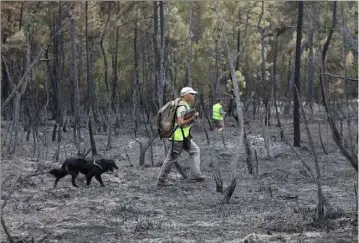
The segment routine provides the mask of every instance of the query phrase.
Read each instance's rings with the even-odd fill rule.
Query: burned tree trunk
[[[249,174],[252,174],[253,172],[252,154],[251,147],[246,135],[247,135],[245,131],[244,132],[244,143],[247,157],[246,159],[247,167]]]
[[[76,31],[76,25],[74,17],[75,3],[74,3],[72,8],[73,14],[71,17],[71,72],[73,84],[74,100],[74,105],[73,103],[74,111],[75,123],[73,129],[73,134],[78,151],[79,152],[80,152],[80,148],[79,146],[81,137],[80,132],[80,117],[79,112],[80,106],[79,84],[77,75],[77,71],[76,50],[76,43],[75,39]]]
[[[10,89],[10,76],[5,60],[3,54],[2,57],[1,67],[2,71],[1,93],[1,102],[3,103],[7,97],[9,93]],[[8,113],[11,113],[6,110],[4,111],[2,111],[4,118],[5,122],[8,118]],[[2,43],[4,44],[6,40],[4,38]]]
[[[107,115],[105,111],[104,110],[103,117],[104,115],[106,122],[107,120],[107,129],[108,127],[107,133],[108,131],[107,149],[108,149],[112,148],[111,141],[112,128],[111,115],[111,110],[112,98],[111,91],[108,79],[108,67],[106,53],[104,49],[103,43],[104,35],[105,37],[105,32],[109,22],[110,18],[110,14],[109,13],[102,33],[100,42],[100,46],[104,62],[104,80],[107,92],[108,92],[108,98],[107,103],[108,101]],[[108,11],[110,8],[110,3],[108,3]]]
[[[303,8],[304,2],[299,0],[298,5],[298,11],[297,32],[296,48],[295,63],[295,70],[294,81],[295,85],[297,88],[298,92],[294,92],[294,109],[293,114],[294,134],[294,142],[293,146],[296,147],[300,147],[300,117],[299,104],[300,86],[300,67],[301,45],[302,34],[303,12]]]
[[[27,82],[21,88],[21,90],[17,91],[16,90],[16,94],[14,102],[14,136],[12,139],[12,143],[10,143],[10,154],[14,154],[16,151],[18,143],[18,134],[20,129],[19,126],[20,117],[21,101],[22,97],[26,90],[27,84],[26,86]],[[27,50],[26,61],[26,66],[28,66],[31,62],[31,48],[30,39],[30,35],[28,32],[26,39]]]
[[[264,37],[265,29],[264,29],[260,26],[261,22],[264,12],[264,1],[262,1],[261,13],[260,14],[259,20],[257,24],[257,27],[259,31],[261,38],[261,56],[262,60],[261,77],[263,84],[263,88],[264,92],[263,97],[263,101],[265,108],[265,126],[270,126],[270,111],[269,102],[270,94],[271,93],[267,92],[268,88],[268,81],[266,77],[266,65],[265,48]]]
[[[218,43],[218,39],[216,39],[215,42],[215,76],[212,83],[212,104],[214,104],[217,98],[218,92],[218,88],[219,78],[219,52]]]
[[[59,63],[59,37],[55,37],[53,40],[53,47],[54,59],[52,67],[50,70],[50,66],[48,66],[51,77],[52,82],[52,86],[54,93],[53,100],[55,108],[55,112],[54,117],[56,121],[56,122],[53,129],[52,136],[53,143],[56,139],[56,132],[59,126],[59,113],[60,115],[59,108],[60,101],[59,94],[59,78],[58,69],[56,68]],[[57,26],[54,22],[52,28],[52,35],[56,30]]]
[[[145,164],[145,155],[148,149],[156,138],[158,137],[158,133],[156,133],[150,138],[149,139],[142,147],[140,153],[139,165],[142,166]]]
[[[54,47],[57,54],[54,62],[53,71],[55,79],[54,82],[54,86],[56,94],[56,113],[57,135],[57,139],[58,145],[54,157],[56,161],[59,159],[60,146],[62,139],[63,118],[62,109],[62,99],[63,95],[62,90],[63,90],[64,68],[65,53],[64,50],[64,34],[62,31],[55,39]],[[62,5],[59,2],[59,13],[57,21],[56,29],[60,28],[63,15]],[[56,131],[55,125],[53,133],[54,135]],[[53,136],[53,141],[56,140],[56,136]]]
[[[326,55],[334,30],[336,23],[336,11],[337,3],[335,0],[333,3],[333,16],[332,25],[329,34],[322,51],[320,79],[321,89],[325,110],[327,114],[327,118],[330,126],[333,138],[335,142],[339,148],[340,152],[347,158],[355,170],[358,171],[358,158],[356,153],[349,151],[344,143],[342,138],[337,128],[330,109],[328,102],[328,87],[327,81],[324,76],[325,70],[325,61]]]
[[[299,89],[295,86],[295,93],[297,93],[298,101],[299,104],[301,109],[305,124],[305,128],[307,132],[310,146],[313,154],[314,159],[314,163],[316,171],[316,178],[314,178],[317,185],[317,194],[318,198],[317,207],[317,218],[320,220],[324,219],[325,213],[325,206],[328,206],[328,202],[325,197],[323,193],[321,179],[321,174],[320,167],[317,155],[313,141],[309,128],[308,120],[305,113],[302,103],[300,99]]]
[[[226,191],[225,195],[221,203],[228,203],[233,193],[236,186],[237,175],[236,174],[236,165],[239,160],[240,154],[240,150],[242,146],[243,142],[244,128],[244,123],[242,109],[240,99],[240,91],[238,85],[238,81],[235,74],[235,70],[234,61],[235,61],[229,48],[226,32],[225,25],[223,22],[223,20],[219,14],[218,9],[218,3],[215,10],[220,23],[221,24],[223,39],[225,43],[226,50],[228,61],[230,68],[231,74],[233,81],[234,93],[237,106],[236,105],[238,115],[239,123],[239,130],[238,141],[235,159],[231,166],[231,175],[232,179],[230,184]],[[240,53],[236,54],[239,55]]]
[[[56,141],[56,134],[58,137],[57,139],[58,143],[58,148],[54,155],[54,159],[58,160],[59,154],[60,145],[61,141],[63,121],[62,112],[62,91],[63,87],[62,83],[64,75],[64,33],[60,32],[58,36],[54,36],[56,31],[60,30],[61,26],[62,17],[63,17],[62,3],[59,3],[59,11],[58,15],[54,15],[55,21],[52,27],[53,44],[54,54],[54,59],[52,68],[52,72],[49,67],[50,74],[53,85],[54,94],[55,114],[55,122],[52,135],[52,141]]]
[[[120,123],[119,116],[121,116],[121,113],[117,111],[116,106],[116,100],[117,102],[116,96],[116,92],[118,89],[118,64],[119,36],[119,26],[116,26],[116,30],[114,31],[115,33],[110,32],[111,36],[113,34],[116,36],[112,37],[110,36],[112,63],[112,71],[113,75],[112,80],[111,95],[110,97],[112,108],[116,118],[115,125],[116,127],[120,127]],[[119,10],[119,2],[117,2],[116,5],[116,11],[118,14]],[[118,102],[120,99],[120,97],[118,97]],[[113,38],[115,39],[113,44]]]
[[[315,20],[311,19],[309,24],[310,26],[308,36],[308,46],[309,50],[308,59],[308,76],[307,95],[307,102],[311,105],[312,99],[313,101],[314,75],[314,57],[313,48],[314,28],[314,21]],[[315,5],[313,9],[312,12],[315,8]]]
[[[158,93],[159,107],[162,107],[163,103],[163,99],[165,91],[164,89],[165,87],[165,39],[165,29],[164,10],[164,6],[163,1],[160,1],[159,5],[160,9],[160,27],[161,31],[160,56],[160,63],[159,82]]]
[[[91,66],[92,61],[90,55],[88,33],[88,2],[85,2],[85,17],[86,23],[85,30],[86,46],[87,66],[87,74],[88,94],[88,104],[87,108],[88,122],[88,126],[90,139],[92,155],[93,156],[97,155],[97,151],[95,142],[93,134],[92,122],[91,113],[93,98],[93,81],[91,73]]]
[[[188,48],[188,57],[186,75],[185,86],[193,87],[192,78],[192,54],[193,56],[192,47],[192,21],[193,7],[190,7],[189,22],[189,32],[188,43],[189,41]],[[193,4],[189,5],[192,6],[192,5]]]
[[[154,18],[154,26],[153,43],[154,47],[155,65],[155,89],[154,98],[158,97],[160,86],[160,57],[159,53],[160,53],[159,49],[160,49],[158,42],[158,6],[159,6],[156,1],[153,2]],[[156,104],[159,105],[159,103]]]
[[[349,83],[348,82],[348,70],[346,62],[346,59],[348,52],[347,39],[345,35],[343,35],[343,60],[345,60],[343,63],[344,71],[344,78],[343,82],[344,94],[344,98],[346,105],[346,110],[345,115],[347,120],[349,145],[349,149],[355,153],[356,155],[357,153],[355,150],[359,149],[356,147],[355,149],[354,147],[352,139],[353,138],[352,131],[351,122],[349,116],[349,102],[348,91],[349,93],[348,87]],[[346,17],[344,11],[344,6],[342,3],[341,12],[342,18],[342,24],[344,30],[346,27]]]
[[[132,100],[133,104],[132,121],[134,121],[134,128],[135,138],[136,136],[137,130],[139,126],[138,111],[138,99],[140,90],[139,87],[139,81],[138,64],[137,45],[137,39],[138,33],[137,28],[134,28],[134,38],[133,42],[134,52],[134,60],[133,58],[134,64],[134,77],[132,85]],[[137,22],[136,20],[136,24],[137,26]]]
[[[240,51],[240,44],[241,32],[239,27],[238,26],[237,35],[237,53],[241,52]],[[235,70],[238,71],[239,69],[239,60],[240,62],[239,58],[241,57],[237,56],[236,62],[236,66]],[[241,10],[239,10],[238,15],[238,21],[241,22]]]
[[[277,121],[277,127],[281,128],[281,124],[280,120],[278,107],[277,102],[277,83],[276,76],[277,58],[277,51],[279,33],[276,33],[275,38],[274,56],[272,71],[272,75],[273,85],[273,96],[276,113]]]
[[[214,177],[216,185],[216,192],[224,193],[223,192],[223,180],[222,180],[220,172],[218,167],[216,164],[214,175]]]

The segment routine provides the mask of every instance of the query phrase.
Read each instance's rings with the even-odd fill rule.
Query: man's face
[[[183,95],[184,100],[188,103],[190,104],[194,104],[195,95],[193,94],[188,94],[184,96]]]

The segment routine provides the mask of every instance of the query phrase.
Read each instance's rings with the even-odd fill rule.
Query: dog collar
[[[96,165],[102,169],[100,170],[104,170],[96,161],[95,159],[93,164]]]

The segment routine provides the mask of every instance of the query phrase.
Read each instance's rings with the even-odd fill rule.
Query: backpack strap
[[[177,123],[176,127],[175,125],[171,135],[172,139],[171,153],[173,154],[173,149],[174,137],[174,133],[179,126]],[[177,105],[175,110],[175,114],[173,122],[174,124],[177,116],[177,109],[181,106],[183,106],[187,108],[187,106],[185,105]],[[184,138],[184,134],[183,129],[184,128],[180,127],[181,129],[183,138]]]
[[[184,132],[182,126],[181,128],[182,135],[183,137],[183,142],[185,138]],[[189,130],[189,137],[191,133],[191,127]]]
[[[185,137],[184,132],[182,127],[180,127],[182,134],[183,140],[184,142]],[[180,126],[177,124],[173,132],[174,134],[174,131]],[[189,134],[191,131],[190,132],[191,128],[190,127]],[[177,110],[177,109],[179,106],[176,108],[176,112]],[[179,105],[182,106],[186,106],[184,105]]]
[[[175,123],[177,115],[177,111],[180,106],[184,106],[187,107],[184,105],[177,105],[175,110],[175,114],[173,122],[173,125]],[[179,126],[177,123],[176,127],[175,125],[171,135],[173,141],[173,139],[174,133]]]

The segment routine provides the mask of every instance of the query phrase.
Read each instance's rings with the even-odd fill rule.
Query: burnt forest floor
[[[237,149],[237,137],[238,133],[233,120],[228,120],[225,135],[226,147],[221,143],[221,139],[210,132],[211,145],[207,144],[204,132],[199,128],[194,130],[194,140],[201,149],[201,169],[206,178],[206,182],[196,183],[189,183],[173,168],[169,179],[174,182],[174,187],[160,188],[156,187],[156,180],[160,167],[150,166],[149,149],[146,156],[146,166],[139,167],[139,145],[133,138],[131,128],[118,128],[119,134],[112,136],[112,149],[106,150],[107,138],[106,132],[95,132],[95,138],[98,151],[103,157],[116,159],[119,168],[115,176],[107,173],[102,176],[106,187],[102,188],[97,181],[93,180],[90,186],[86,186],[83,177],[79,176],[79,188],[72,187],[70,177],[66,177],[60,181],[56,189],[52,188],[54,180],[49,174],[41,173],[25,178],[32,173],[46,171],[60,166],[65,157],[74,156],[76,151],[72,138],[72,131],[64,133],[60,148],[60,162],[55,162],[52,158],[57,148],[57,142],[49,142],[47,149],[39,139],[34,157],[32,135],[29,141],[25,141],[26,133],[20,132],[19,147],[15,155],[10,157],[6,153],[6,146],[2,148],[1,173],[2,205],[16,179],[20,175],[22,179],[17,184],[3,211],[3,219],[11,235],[19,242],[31,242],[31,237],[38,240],[46,236],[44,242],[195,242],[357,242],[357,216],[354,184],[357,180],[357,174],[332,141],[326,123],[322,127],[323,140],[328,154],[324,153],[319,140],[317,126],[315,122],[311,128],[318,155],[322,177],[322,189],[330,206],[327,210],[327,219],[321,222],[315,221],[317,198],[317,188],[300,159],[291,148],[280,140],[278,128],[271,126],[268,131],[270,158],[265,149],[262,126],[257,122],[252,122],[246,128],[255,163],[255,151],[258,159],[258,174],[248,174],[244,147],[241,148],[240,160],[237,164],[237,186],[229,204],[218,204],[224,196],[217,192],[213,175],[214,168],[209,164],[216,163],[221,172],[225,187],[229,184],[231,168]],[[302,147],[297,149],[301,156],[315,172],[313,158],[305,131],[302,124]],[[152,147],[154,165],[162,162],[165,153],[162,140],[156,139]],[[286,137],[292,142],[292,126],[289,119],[284,124]],[[52,126],[38,128],[40,136],[46,130],[49,139],[51,139]],[[180,163],[188,172],[187,154],[183,152]],[[7,125],[2,122],[2,145],[5,141]],[[88,135],[83,127],[84,146],[87,146]],[[146,140],[145,134],[137,134],[141,142]],[[1,228],[2,242],[6,242],[4,231]]]

